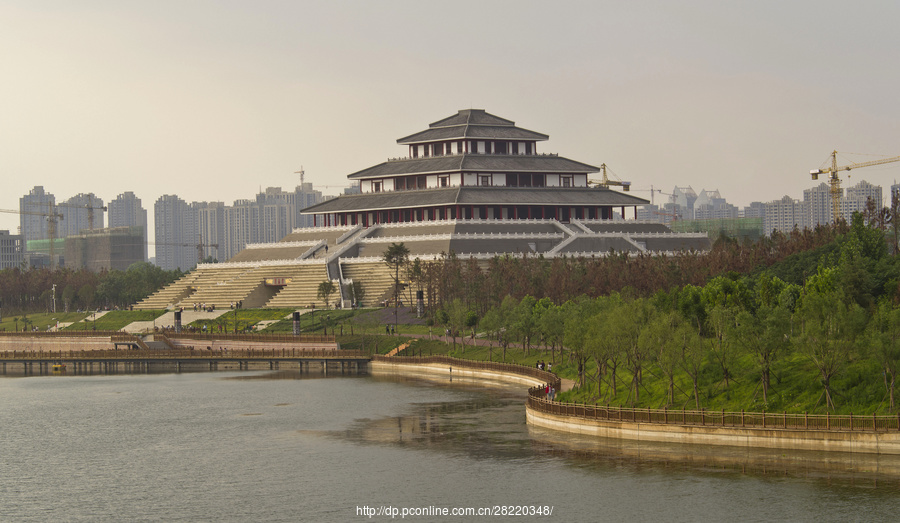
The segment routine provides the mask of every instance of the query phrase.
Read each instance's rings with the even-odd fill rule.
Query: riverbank
[[[766,427],[766,414],[762,415],[762,427],[744,426],[727,426],[725,412],[721,417],[721,425],[706,424],[701,411],[701,424],[689,423],[695,412],[675,411],[670,415],[666,412],[664,421],[653,422],[652,412],[647,408],[647,422],[637,421],[636,410],[632,410],[632,420],[597,419],[597,414],[589,415],[585,406],[548,401],[539,388],[552,379],[557,388],[561,385],[555,375],[522,366],[443,358],[439,361],[428,361],[437,358],[398,358],[376,357],[369,365],[373,373],[452,375],[476,378],[500,379],[531,386],[526,407],[526,422],[531,425],[566,432],[608,438],[615,438],[640,442],[672,443],[752,448],[896,455],[900,455],[900,419],[888,417],[858,417],[855,431],[852,416],[848,428],[845,424],[845,417],[827,418],[828,429],[788,427],[786,415],[769,414],[770,419],[784,419],[784,427],[778,428],[773,421]],[[742,425],[758,417],[761,413],[740,413]],[[871,420],[871,430],[867,430],[865,422]],[[896,419],[898,425],[888,425]],[[502,370],[491,367],[503,365]],[[680,423],[677,416],[680,412],[682,416]],[[615,409],[620,418],[622,413]]]

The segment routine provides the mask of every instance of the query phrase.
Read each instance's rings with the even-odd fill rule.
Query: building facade
[[[599,172],[599,168],[552,154],[538,153],[538,143],[549,139],[547,135],[518,127],[513,122],[478,109],[468,109],[433,123],[426,130],[398,139],[397,143],[407,148],[408,157],[388,161],[349,175],[349,179],[358,182],[361,194],[341,196],[306,209],[303,213],[313,216],[315,225],[334,226],[387,224],[452,220],[508,220],[553,219],[564,223],[574,219],[612,219],[614,210],[632,208],[635,217],[637,206],[649,203],[643,199],[588,185],[588,174]]]
[[[22,235],[13,235],[7,230],[0,230],[0,269],[22,268],[25,258],[25,242]]]
[[[92,193],[81,193],[57,204],[57,210],[62,217],[58,229],[60,238],[77,235],[83,232],[96,230],[105,228],[105,213],[107,209],[104,205],[102,200]]]
[[[56,203],[54,195],[45,191],[42,186],[35,186],[28,194],[20,198],[19,210],[20,214],[20,225],[19,232],[26,241],[49,239],[51,222],[48,218],[56,212]]]
[[[141,199],[134,195],[134,193],[129,191],[118,195],[115,199],[109,202],[108,209],[109,215],[108,220],[109,224],[109,228],[130,227],[131,228],[140,227],[142,231],[141,240],[140,240],[143,247],[143,262],[148,259],[147,231],[148,232],[147,212],[142,205]]]

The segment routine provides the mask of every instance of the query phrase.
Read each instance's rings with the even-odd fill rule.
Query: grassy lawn
[[[71,325],[64,330],[120,330],[131,323],[137,321],[151,321],[159,317],[166,312],[162,310],[147,310],[133,311],[121,310],[119,311],[110,311],[103,315],[98,317],[95,322],[89,312],[86,316],[85,321]]]
[[[202,331],[205,325],[207,332],[234,332],[236,323],[238,331],[243,331],[254,326],[260,322],[267,321],[276,321],[261,331],[266,333],[279,332],[292,332],[289,326],[286,331],[273,330],[274,326],[285,323],[291,325],[291,319],[284,319],[296,309],[286,308],[283,309],[240,309],[230,310],[216,319],[208,320],[199,320],[191,323],[190,326]]]
[[[56,325],[56,322],[64,323],[77,322],[88,316],[88,313],[69,312],[71,313],[56,312],[58,313],[44,313],[23,315],[21,314],[4,316],[0,325],[0,330],[5,331],[22,331],[25,327],[27,321],[29,331],[32,326],[36,327],[39,331],[46,331],[50,325]]]

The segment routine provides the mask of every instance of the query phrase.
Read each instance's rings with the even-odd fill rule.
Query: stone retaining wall
[[[563,431],[612,438],[619,438],[639,441],[684,443],[693,444],[801,450],[852,452],[900,455],[900,432],[858,432],[844,431],[746,428],[734,427],[719,427],[598,420],[541,412],[526,405],[526,419],[528,424]]]

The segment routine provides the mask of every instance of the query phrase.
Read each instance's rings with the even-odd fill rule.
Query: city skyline
[[[622,3],[602,2],[460,2],[457,9],[415,2],[218,4],[162,2],[130,4],[100,0],[74,3],[49,0],[41,3],[0,2],[0,15],[6,22],[0,45],[15,50],[5,63],[6,81],[0,86],[3,194],[0,208],[15,209],[15,199],[39,184],[58,194],[75,195],[91,187],[104,202],[130,190],[149,203],[170,192],[190,201],[233,201],[267,186],[295,187],[303,165],[307,181],[334,195],[347,185],[346,175],[396,155],[395,139],[427,119],[471,107],[514,116],[518,125],[548,133],[554,145],[548,151],[608,168],[632,186],[636,196],[647,197],[650,186],[670,188],[678,183],[718,189],[738,206],[799,194],[810,185],[809,170],[819,167],[833,149],[864,154],[843,156],[849,161],[897,155],[900,73],[889,66],[900,39],[892,24],[900,5],[886,2],[863,3],[847,10],[836,4],[806,2],[735,4],[707,1]],[[865,179],[885,187],[900,177],[900,164],[865,169]],[[0,229],[16,230],[16,215],[0,215]]]

